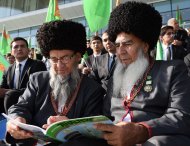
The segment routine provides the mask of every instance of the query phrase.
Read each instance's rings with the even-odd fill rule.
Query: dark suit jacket
[[[146,80],[140,91],[131,103],[129,108],[132,122],[142,122],[148,129],[150,137],[152,136],[167,135],[182,135],[186,136],[190,138],[190,97],[190,79],[187,74],[187,68],[183,62],[178,60],[174,60],[172,61],[156,61],[153,67],[148,75],[152,77],[152,91],[149,92],[145,90]],[[104,103],[104,114],[110,116],[111,114],[110,110],[111,106],[111,102],[112,98],[116,98],[112,92],[112,88],[109,88],[108,92],[109,93],[106,97]],[[109,87],[113,85],[111,81]],[[121,108],[123,107],[121,102]]]
[[[50,96],[51,88],[49,84],[50,76],[49,77],[49,72],[45,71],[47,72],[42,72],[36,73],[30,76],[30,80],[25,91],[24,92],[19,98],[19,102],[11,107],[10,106],[9,113],[13,116],[19,116],[23,117],[27,120],[27,124],[28,123],[42,127],[42,125],[47,123],[47,119],[51,116],[56,115],[56,113],[54,110],[51,100]],[[81,84],[75,101],[70,110],[66,116],[70,119],[75,118],[97,115],[101,114],[102,110],[103,97],[105,93],[102,87],[92,79],[91,79],[86,76],[84,76],[81,82]],[[9,138],[10,134],[7,139],[8,140],[9,140],[10,136]]]
[[[175,45],[172,45],[172,50],[173,54],[172,58],[173,56],[173,60],[184,60],[184,58],[187,54],[187,52],[184,47]],[[156,58],[156,47],[153,51],[152,49],[150,53],[151,57],[153,57],[155,60]]]
[[[19,89],[21,89],[21,90],[26,88],[26,85],[29,79],[29,76],[33,73],[40,71],[46,71],[46,67],[44,63],[41,61],[35,60],[31,60],[33,59],[28,58],[28,60],[27,60],[22,72],[21,80]],[[6,70],[5,71],[3,75],[3,78],[0,86],[1,88],[12,89],[14,88],[14,76],[16,65],[16,63],[15,63],[12,65]]]
[[[187,53],[184,47],[175,45],[172,45],[173,56],[173,60],[178,60],[176,59],[183,60],[184,60],[184,58],[187,54]]]
[[[107,54],[104,54],[100,56],[97,57],[94,64],[93,64],[92,68],[93,72],[91,73],[91,77],[93,77],[97,82],[101,84],[104,89],[107,90],[107,83],[110,78],[113,74],[116,64],[116,62],[117,58],[115,56],[115,61],[113,65],[109,71],[108,63],[109,65],[109,53],[105,53]]]
[[[188,73],[190,77],[190,52],[188,55],[184,57],[184,61],[186,65],[188,68]]]

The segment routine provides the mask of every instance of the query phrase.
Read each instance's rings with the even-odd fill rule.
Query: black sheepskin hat
[[[50,50],[72,50],[76,52],[80,52],[83,55],[85,53],[86,49],[86,34],[85,29],[83,25],[79,23],[70,21],[68,20],[56,20],[58,21],[53,21],[46,23],[45,23],[38,29],[36,37],[37,37],[37,41],[39,45],[42,55],[46,56],[44,57],[49,57],[49,54]]]
[[[155,46],[157,42],[160,32],[162,24],[162,18],[160,14],[155,8],[150,5],[141,2],[133,1],[129,1],[125,3],[120,5],[113,10],[110,17],[108,29],[108,33],[111,41],[115,42],[116,38],[119,33],[124,32],[130,34],[132,34],[139,38],[143,41],[149,44],[149,51],[153,49],[154,49]]]

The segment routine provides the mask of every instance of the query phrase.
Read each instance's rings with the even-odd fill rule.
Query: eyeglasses
[[[70,63],[68,62],[75,56],[75,52],[74,54],[70,55],[63,56],[59,58],[55,57],[50,57],[50,59],[53,64],[57,64],[59,60],[64,64]]]
[[[174,33],[173,32],[170,32],[166,33],[166,35],[174,35]]]

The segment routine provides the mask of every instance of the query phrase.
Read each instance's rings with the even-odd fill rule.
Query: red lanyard
[[[131,105],[130,104],[134,99],[136,96],[140,91],[143,86],[144,83],[146,79],[149,72],[153,66],[154,62],[154,61],[151,57],[150,60],[150,64],[147,69],[143,76],[143,78],[138,80],[137,81],[133,87],[130,94],[130,98],[128,100],[128,97],[125,97],[123,101],[124,108],[127,109],[129,108],[127,107]]]

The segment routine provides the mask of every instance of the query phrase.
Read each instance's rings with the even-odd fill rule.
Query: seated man
[[[86,51],[86,37],[85,28],[81,24],[74,22],[65,20],[61,21],[59,20],[43,24],[40,28],[37,33],[37,40],[41,49],[42,54],[46,57],[50,58],[51,67],[49,73],[48,71],[34,74],[30,78],[29,83],[23,95],[19,97],[19,102],[13,106],[9,110],[9,114],[16,120],[46,128],[48,125],[59,120],[97,115],[101,114],[102,108],[102,103],[104,92],[103,88],[97,83],[94,80],[80,74],[78,70],[78,63],[81,59],[81,55]],[[16,126],[10,122],[8,122],[7,127],[8,134],[6,139],[8,143],[14,142],[21,143],[25,145],[30,146],[34,145],[34,140],[27,138],[31,138],[32,134],[26,131],[20,129]],[[52,144],[54,146],[57,144]]]
[[[12,54],[15,58],[15,62],[11,65],[9,66],[7,70],[4,71],[2,81],[0,85],[0,113],[5,112],[7,112],[8,108],[12,105],[18,102],[18,98],[24,91],[29,80],[29,76],[33,73],[46,70],[45,64],[41,61],[33,60],[29,58],[28,57],[29,52],[28,43],[24,38],[20,37],[15,37],[11,43],[11,50]],[[4,108],[5,105],[5,110]]]
[[[110,40],[115,41],[117,53],[119,61],[115,69],[113,77],[113,87],[107,92],[112,93],[111,96],[107,96],[107,100],[104,107],[108,106],[105,110],[106,115],[114,117],[114,121],[117,125],[104,125],[102,124],[96,125],[99,130],[105,131],[104,138],[108,143],[109,145],[118,146],[133,146],[136,144],[142,144],[142,146],[189,146],[190,144],[190,97],[190,79],[187,74],[187,68],[183,62],[178,60],[168,61],[155,61],[150,57],[149,53],[155,46],[159,36],[162,23],[162,19],[158,11],[148,4],[137,2],[127,2],[120,5],[114,9],[109,20],[108,33],[111,37]]]

